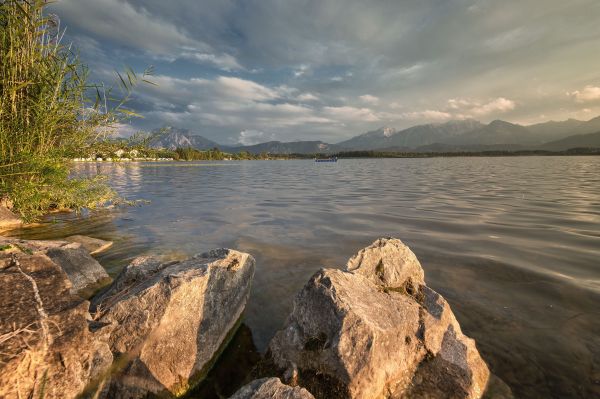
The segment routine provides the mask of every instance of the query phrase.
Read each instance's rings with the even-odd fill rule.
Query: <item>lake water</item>
[[[100,172],[109,175],[112,186],[126,199],[151,201],[138,207],[123,207],[78,218],[68,215],[53,215],[54,222],[43,227],[17,232],[25,238],[58,238],[73,234],[85,234],[115,241],[113,248],[99,258],[114,276],[133,256],[151,253],[185,256],[217,247],[229,247],[252,253],[258,262],[251,298],[247,309],[242,339],[263,351],[276,330],[280,328],[291,309],[293,297],[313,273],[321,267],[342,267],[350,256],[382,235],[400,238],[417,254],[425,270],[427,283],[449,301],[466,334],[476,339],[479,349],[494,373],[510,385],[517,397],[600,397],[600,157],[502,157],[488,158],[379,159],[341,160],[336,163],[316,163],[312,161],[268,161],[173,163],[88,164],[78,166],[87,173]]]

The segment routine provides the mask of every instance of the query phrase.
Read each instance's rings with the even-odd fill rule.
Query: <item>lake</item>
[[[258,260],[253,289],[246,313],[242,339],[262,352],[291,309],[293,298],[309,277],[321,267],[343,267],[350,256],[382,235],[400,238],[416,253],[425,270],[426,282],[449,301],[465,333],[473,338],[492,371],[511,387],[517,397],[600,397],[600,157],[480,157],[409,159],[343,159],[335,163],[316,163],[311,160],[177,163],[79,164],[80,172],[108,174],[112,186],[126,199],[150,201],[136,206],[126,206],[77,217],[59,214],[51,216],[50,223],[38,228],[21,230],[16,233],[25,238],[58,238],[74,234],[84,234],[115,241],[115,246],[98,258],[113,276],[134,256],[153,253],[177,257],[194,254],[216,247],[228,247],[251,253]]]

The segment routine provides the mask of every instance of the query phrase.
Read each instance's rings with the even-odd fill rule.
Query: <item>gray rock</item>
[[[250,255],[227,249],[219,249],[179,262],[162,263],[154,258],[141,258],[126,267],[108,290],[93,301],[97,310],[96,319],[109,336],[109,344],[113,353],[124,359],[124,366],[108,385],[107,396],[113,398],[136,398],[151,394],[178,396],[187,391],[201,380],[238,326],[247,301],[254,272],[254,260]]]
[[[403,286],[408,283],[414,287],[425,284],[423,270],[417,258],[410,248],[402,243],[399,239],[389,238],[380,238],[371,245],[361,250],[355,255],[349,259],[346,266],[346,270],[354,273],[363,275],[376,284],[392,288],[398,288]]]
[[[59,246],[47,249],[46,254],[58,265],[64,270],[72,284],[71,293],[81,293],[85,296],[86,293],[98,288],[103,285],[110,283],[111,279],[104,268],[82,247],[78,244],[73,245]]]
[[[423,272],[413,255],[399,240],[383,239],[362,251],[348,262],[350,271],[323,269],[313,276],[295,299],[294,308],[283,329],[277,333],[270,343],[268,357],[280,374],[305,387],[318,398],[480,398],[484,392],[489,376],[489,370],[477,351],[474,341],[463,334],[447,302],[436,292],[421,284]]]
[[[90,255],[94,255],[104,251],[109,248],[113,245],[113,241],[107,241],[82,235],[75,235],[64,238],[66,241],[73,242],[81,244],[84,249],[88,251]]]
[[[309,393],[306,389],[299,387],[293,387],[282,384],[279,378],[265,378],[263,379],[255,380],[246,385],[238,390],[230,399],[303,399],[314,399],[313,395]]]
[[[88,311],[90,303],[70,293],[71,284],[64,271],[43,254],[0,253],[0,398],[77,398],[91,382],[107,371],[112,362],[112,354],[101,333],[94,333],[89,330],[90,315]],[[12,261],[11,256],[16,256],[16,262]]]

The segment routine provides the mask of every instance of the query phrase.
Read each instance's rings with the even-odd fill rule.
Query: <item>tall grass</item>
[[[110,126],[118,120],[119,115],[132,113],[123,106],[137,78],[131,70],[125,77],[119,75],[121,88],[127,93],[122,100],[115,103],[110,94],[99,86],[88,85],[88,70],[71,47],[62,43],[63,34],[57,18],[45,15],[46,0],[0,0],[0,198],[7,197],[14,203],[14,208],[27,220],[35,219],[52,208],[71,208],[92,207],[113,197],[114,193],[99,179],[70,179],[70,164],[66,159],[71,154],[89,145],[101,135],[110,130]],[[115,104],[112,108],[108,109],[110,103]]]

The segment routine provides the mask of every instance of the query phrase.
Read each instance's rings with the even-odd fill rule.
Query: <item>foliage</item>
[[[257,155],[244,151],[236,153],[229,153],[223,152],[216,147],[212,149],[203,151],[188,147],[176,149],[173,158],[177,160],[184,160],[188,161],[195,160],[261,160],[272,159],[269,155],[265,153]]]
[[[50,208],[61,207],[79,208],[90,206],[113,196],[108,188],[98,179],[71,179],[69,173],[70,165],[66,158],[82,149],[90,146],[94,141],[110,132],[112,126],[124,117],[135,114],[125,106],[132,88],[137,83],[137,76],[129,69],[125,75],[119,74],[121,101],[113,99],[112,89],[88,84],[88,70],[70,46],[61,44],[63,33],[56,18],[44,15],[46,0],[2,0],[0,4],[0,198],[7,197],[13,201],[16,210],[27,220],[34,219]]]

